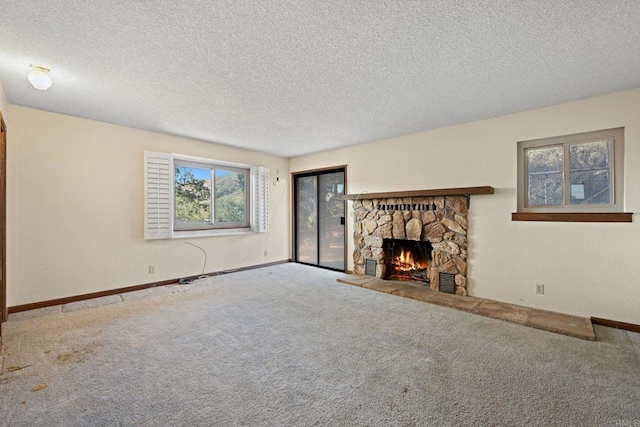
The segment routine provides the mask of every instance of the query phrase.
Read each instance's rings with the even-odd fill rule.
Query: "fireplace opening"
[[[385,279],[399,280],[418,281],[425,283],[429,283],[429,273],[431,266],[431,260],[432,246],[430,241],[419,241],[396,239],[383,239],[383,248],[386,268]]]

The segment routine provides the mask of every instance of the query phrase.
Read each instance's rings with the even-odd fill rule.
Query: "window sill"
[[[531,221],[554,222],[632,222],[633,213],[540,213],[538,212],[530,213],[517,212],[512,214],[512,221]]]
[[[214,229],[210,230],[188,231],[174,231],[171,237],[173,239],[189,238],[210,237],[220,236],[241,235],[245,235],[254,234],[254,232],[247,228],[241,229]]]

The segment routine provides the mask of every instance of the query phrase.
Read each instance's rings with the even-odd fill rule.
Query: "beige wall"
[[[495,195],[472,196],[469,214],[469,290],[471,295],[522,305],[584,316],[600,317],[640,324],[640,226],[635,216],[633,223],[620,224],[511,222],[511,214],[516,208],[516,141],[625,126],[625,212],[639,212],[640,205],[640,89],[628,91],[531,111],[292,159],[291,171],[299,171],[348,163],[349,193],[390,191],[490,185],[496,188]],[[545,285],[545,295],[537,295],[534,288],[536,283]],[[349,255],[353,250],[353,242],[349,239]]]
[[[211,272],[289,259],[289,230],[288,185],[289,163],[288,159],[202,142],[133,129],[100,122],[10,105],[11,124],[9,146],[8,277],[7,299],[10,306],[200,274],[205,256],[200,250],[184,243],[188,241],[205,249],[208,256],[205,272]],[[276,168],[280,170],[281,183],[270,187],[270,233],[261,234],[153,241],[143,241],[143,150],[178,153],[227,161],[267,166],[275,180]],[[149,265],[155,265],[156,274],[148,274]]]

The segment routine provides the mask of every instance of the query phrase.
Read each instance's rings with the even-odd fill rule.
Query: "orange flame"
[[[395,264],[396,270],[403,271],[422,270],[428,268],[428,264],[425,262],[416,262],[413,257],[412,252],[403,250],[402,248],[400,254],[393,260],[392,264]]]

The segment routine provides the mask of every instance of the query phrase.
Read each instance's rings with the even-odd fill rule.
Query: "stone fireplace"
[[[367,260],[371,263],[375,262],[375,276],[382,279],[414,280],[423,283],[438,291],[440,282],[440,273],[446,273],[455,280],[455,293],[459,295],[467,295],[467,215],[469,195],[448,195],[431,197],[373,198],[353,201],[354,224],[354,274],[365,274],[365,265]],[[410,242],[401,254],[396,251],[403,240],[411,242],[426,242],[426,245],[419,245],[423,249],[413,248]],[[431,253],[425,256],[420,255],[430,249]]]

